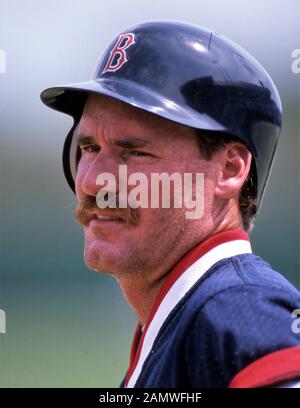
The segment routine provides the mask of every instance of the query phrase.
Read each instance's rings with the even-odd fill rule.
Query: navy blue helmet
[[[73,191],[77,165],[80,158],[80,152],[73,138],[73,132],[80,119],[87,97],[91,93],[105,95],[178,123],[197,129],[231,134],[245,143],[251,152],[255,161],[256,195],[258,208],[269,175],[280,133],[282,110],[279,94],[271,78],[262,66],[248,53],[235,43],[212,31],[186,23],[170,21],[156,21],[139,24],[125,30],[114,39],[105,51],[91,80],[87,82],[58,86],[44,90],[41,95],[42,101],[51,108],[71,115],[74,119],[74,124],[66,139],[63,154],[64,175]]]

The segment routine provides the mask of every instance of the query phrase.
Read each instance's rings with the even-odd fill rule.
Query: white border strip
[[[6,72],[6,54],[4,50],[0,48],[0,74],[5,74]]]
[[[188,268],[178,279],[172,286],[163,299],[147,330],[144,340],[138,363],[128,383],[127,388],[133,388],[135,385],[142,370],[142,367],[147,357],[150,352],[156,337],[165,320],[176,305],[184,296],[188,291],[214,264],[222,259],[246,253],[252,253],[250,242],[245,240],[234,240],[217,246],[204,255]]]

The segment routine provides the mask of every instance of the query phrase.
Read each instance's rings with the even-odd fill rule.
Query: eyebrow
[[[96,144],[96,141],[94,137],[82,134],[77,134],[76,137],[76,141],[79,146],[84,146],[89,145]]]
[[[125,136],[124,138],[120,139],[109,139],[110,144],[114,146],[118,146],[124,148],[130,149],[134,148],[138,148],[147,146],[151,146],[153,144],[148,140],[142,139],[132,136]],[[85,146],[89,145],[98,144],[98,143],[94,137],[89,135],[83,134],[77,134],[76,137],[77,142],[79,146]]]

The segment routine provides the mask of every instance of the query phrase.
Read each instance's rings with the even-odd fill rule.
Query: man
[[[53,108],[74,116],[74,125],[66,139],[63,156],[65,175],[78,200],[77,219],[83,226],[85,239],[84,258],[89,268],[109,274],[117,279],[125,297],[137,316],[138,322],[131,349],[130,364],[121,387],[249,387],[276,386],[291,381],[295,385],[300,375],[300,358],[299,335],[293,327],[295,310],[300,309],[300,297],[297,290],[260,258],[251,253],[249,238],[254,216],[259,207],[276,149],[281,123],[281,103],[276,87],[266,72],[249,54],[233,43],[217,34],[188,24],[164,21],[141,24],[124,31],[110,45],[104,54],[90,82],[47,89],[42,94],[43,102]],[[190,182],[190,199],[183,200],[182,205],[141,205],[143,195],[147,203],[161,193],[162,187],[156,192],[150,180],[154,174],[174,175],[185,183],[187,175],[204,175],[204,183]],[[123,183],[141,173],[139,194],[132,194],[136,183]],[[197,217],[186,215],[197,199],[201,202]],[[169,187],[174,202],[179,193],[175,184]]]

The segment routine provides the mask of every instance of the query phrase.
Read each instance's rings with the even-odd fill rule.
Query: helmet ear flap
[[[75,194],[75,181],[78,163],[81,157],[81,153],[79,148],[74,137],[73,137],[79,121],[75,119],[74,123],[67,136],[64,143],[62,159],[63,165],[64,174],[68,184]]]

